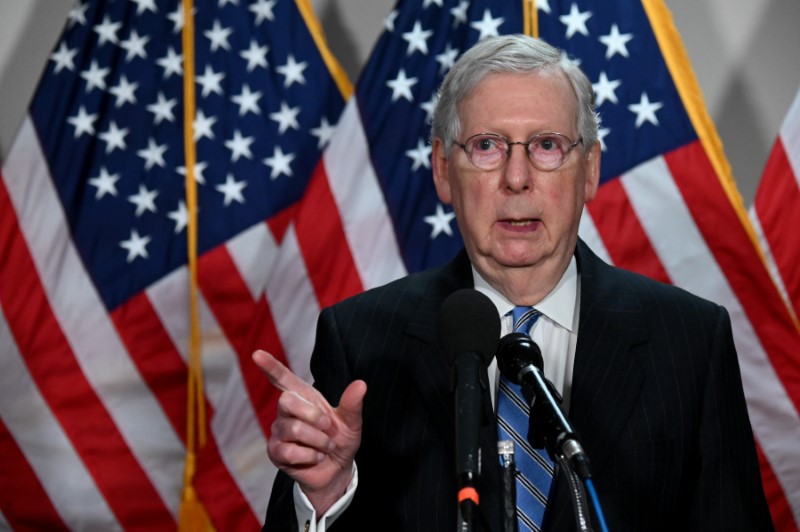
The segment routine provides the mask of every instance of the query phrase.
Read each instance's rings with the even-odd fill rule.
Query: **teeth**
[[[523,226],[528,225],[532,222],[528,220],[525,221],[510,221],[509,223],[514,226]]]

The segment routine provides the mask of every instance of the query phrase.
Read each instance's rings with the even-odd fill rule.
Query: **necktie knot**
[[[531,306],[517,306],[512,310],[513,324],[513,332],[517,332],[525,334],[529,334],[529,332],[541,314],[538,310]]]

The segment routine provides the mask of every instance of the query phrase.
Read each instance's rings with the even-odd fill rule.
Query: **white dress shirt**
[[[564,274],[554,289],[534,307],[542,314],[528,333],[541,349],[545,376],[552,382],[563,398],[562,408],[568,410],[578,327],[580,286],[575,257],[573,256]],[[354,462],[352,480],[346,492],[320,519],[310,502],[295,482],[293,493],[294,503],[300,532],[325,532],[328,526],[348,507],[354,496],[358,483],[358,471]],[[497,309],[501,320],[501,336],[511,333],[513,326],[513,319],[510,313],[515,306],[496,290],[473,268],[472,272],[475,289],[488,296]],[[498,378],[496,359],[493,359],[488,368],[492,402],[495,406]]]

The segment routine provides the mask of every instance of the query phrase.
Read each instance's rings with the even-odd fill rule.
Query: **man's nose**
[[[510,151],[508,155],[504,171],[504,175],[506,183],[509,189],[516,191],[521,191],[530,188],[533,168],[528,157],[528,146],[523,143],[510,143],[509,146]]]

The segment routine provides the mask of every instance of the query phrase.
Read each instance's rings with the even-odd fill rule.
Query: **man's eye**
[[[550,151],[557,150],[559,147],[557,142],[552,138],[545,137],[539,140],[537,144],[539,149],[546,151]]]
[[[489,151],[494,149],[498,146],[496,140],[489,138],[483,138],[478,140],[476,147],[478,150],[485,151]]]

